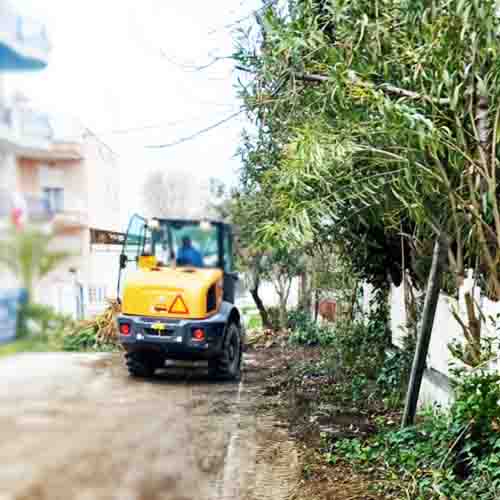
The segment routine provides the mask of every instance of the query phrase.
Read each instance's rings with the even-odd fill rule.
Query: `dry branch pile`
[[[113,348],[118,346],[118,331],[116,318],[121,310],[121,306],[117,300],[107,299],[107,308],[100,314],[90,320],[86,320],[79,323],[76,328],[68,333],[64,339],[64,349],[72,351],[91,349]]]

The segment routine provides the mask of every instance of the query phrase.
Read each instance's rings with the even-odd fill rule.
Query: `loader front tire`
[[[242,350],[240,330],[239,326],[235,323],[231,323],[227,328],[227,330],[223,349],[221,354],[208,362],[209,376],[212,378],[220,380],[239,380],[241,376]]]
[[[149,378],[153,376],[156,368],[156,364],[147,356],[143,354],[139,353],[128,353],[125,355],[126,359],[126,363],[128,370],[130,376],[138,378]]]

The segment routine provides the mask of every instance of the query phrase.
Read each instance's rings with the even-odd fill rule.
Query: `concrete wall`
[[[482,335],[494,337],[497,335],[496,330],[500,323],[497,318],[500,313],[500,302],[493,302],[480,294],[478,288],[474,288],[473,280],[469,276],[460,290],[458,300],[443,294],[439,298],[427,362],[427,370],[422,387],[419,406],[437,403],[445,406],[450,403],[452,395],[450,384],[450,366],[453,359],[448,348],[449,344],[455,340],[461,342],[465,341],[462,329],[452,313],[455,310],[466,325],[467,319],[464,295],[468,290],[472,292],[485,317],[482,326]],[[406,327],[406,314],[404,298],[404,284],[399,287],[392,287],[390,297],[390,324],[393,337],[393,343],[398,346],[402,346],[402,338],[408,334]],[[497,369],[497,363],[492,363],[490,368]]]
[[[106,306],[106,299],[112,299],[116,298],[116,294],[119,268],[119,261],[120,247],[116,246],[96,245],[92,245],[89,257],[89,268],[87,284],[85,292],[85,308],[87,316],[91,316],[102,312]]]
[[[2,151],[0,147],[0,188],[7,191],[12,193],[18,189],[18,179],[16,165],[16,161],[15,156],[11,153],[5,150]]]
[[[86,181],[89,226],[101,229],[117,231],[123,231],[122,223],[120,215],[120,177],[118,157],[111,149],[90,132],[86,132],[84,144],[85,167],[87,176]]]

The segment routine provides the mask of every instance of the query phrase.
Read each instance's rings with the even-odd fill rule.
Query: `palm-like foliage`
[[[51,250],[51,244],[53,240],[53,236],[33,227],[28,227],[22,230],[11,228],[8,232],[7,237],[0,242],[0,264],[18,278],[28,294],[28,300],[31,300],[33,293],[33,289],[36,282],[44,277],[56,268],[59,264],[71,255],[67,252]]]

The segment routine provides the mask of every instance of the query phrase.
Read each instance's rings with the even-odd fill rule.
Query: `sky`
[[[248,16],[260,4],[260,0],[227,0],[186,2],[158,0],[43,0],[15,0],[15,9],[45,23],[53,47],[48,68],[41,72],[7,76],[8,91],[18,90],[25,94],[39,110],[77,119],[96,134],[119,155],[122,191],[122,216],[140,208],[142,184],[148,173],[158,169],[186,169],[203,179],[215,177],[227,183],[236,183],[239,162],[235,155],[245,118],[240,116],[217,128],[192,140],[167,148],[154,147],[178,141],[225,118],[238,111],[240,107],[235,88],[236,77],[231,60],[222,59],[201,71],[197,67],[231,55],[234,41],[231,31],[237,21]]]

